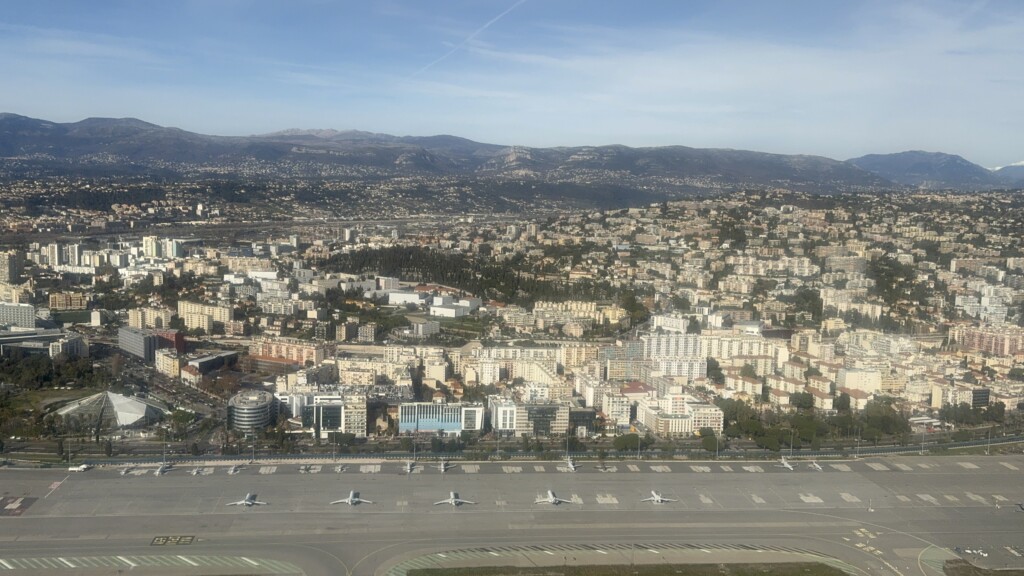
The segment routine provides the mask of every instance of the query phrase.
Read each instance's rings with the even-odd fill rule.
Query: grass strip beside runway
[[[842,570],[818,563],[726,564],[682,564],[591,566],[549,566],[528,568],[520,567],[486,567],[442,568],[436,569],[426,568],[410,570],[407,576],[846,576]]]

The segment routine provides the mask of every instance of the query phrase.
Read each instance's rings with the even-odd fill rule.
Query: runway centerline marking
[[[1013,470],[1015,471],[1020,469],[1016,466],[1010,463],[1006,462],[1000,462],[1001,465],[1009,469],[1009,470]]]

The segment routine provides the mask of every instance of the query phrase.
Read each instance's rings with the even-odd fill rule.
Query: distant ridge
[[[927,189],[949,189],[978,190],[994,188],[1014,183],[1014,179],[1005,180],[995,172],[968,161],[960,156],[943,153],[919,151],[906,151],[892,154],[873,154],[851,159],[847,162],[897,183]]]
[[[820,193],[890,189],[899,185],[932,188],[987,189],[1019,181],[1017,165],[993,172],[953,155],[923,152],[865,156],[844,162],[814,155],[788,155],[729,149],[708,149],[674,146],[635,148],[617,145],[538,148],[482,143],[451,135],[399,136],[354,130],[294,129],[243,137],[209,136],[157,125],[133,118],[89,118],[75,123],[56,123],[3,112],[0,116],[0,164],[14,174],[36,170],[157,172],[165,174],[217,167],[216,173],[229,174],[248,159],[261,162],[261,170],[297,177],[323,177],[341,172],[376,178],[414,175],[569,184],[573,186],[611,186],[620,197],[634,190],[638,198],[689,190],[727,190],[754,187],[778,187]]]

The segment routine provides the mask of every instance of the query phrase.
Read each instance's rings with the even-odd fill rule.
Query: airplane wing
[[[451,503],[451,501],[449,500],[443,500],[441,501],[436,502],[432,505],[438,505]]]
[[[356,501],[360,503],[371,504],[373,504],[373,501],[365,500],[366,499],[357,498]]]
[[[350,499],[346,498],[344,499],[338,500],[330,502],[331,505],[340,504],[351,504],[352,502]]]
[[[535,500],[535,504],[546,503],[550,501],[546,498],[538,498]]]
[[[653,497],[649,497],[641,500],[641,502],[652,502],[656,500],[657,499]]]
[[[259,501],[253,501],[252,504],[255,505],[267,505],[267,502]]]
[[[246,504],[246,501],[242,500],[242,501],[227,503],[226,506],[233,506],[242,505]]]

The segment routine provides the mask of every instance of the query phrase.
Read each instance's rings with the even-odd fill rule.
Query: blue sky
[[[0,14],[0,110],[63,122],[94,116],[131,117],[202,133],[232,135],[264,133],[289,128],[356,129],[404,135],[454,134],[486,142],[535,146],[619,144],[642,146],[675,144],[823,155],[838,158],[915,149],[950,152],[989,167],[1024,161],[1024,3],[1016,0],[970,1],[646,1],[543,0],[361,1],[297,0],[83,1],[12,0]]]

